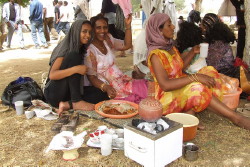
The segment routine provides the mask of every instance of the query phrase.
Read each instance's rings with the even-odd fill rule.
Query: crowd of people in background
[[[70,8],[67,1],[49,0],[51,1],[31,0],[29,5],[25,8],[21,7],[15,0],[9,0],[9,2],[0,5],[0,20],[0,51],[4,51],[3,43],[6,42],[5,48],[11,48],[11,41],[15,40],[19,40],[19,47],[24,50],[28,49],[25,45],[25,40],[23,36],[23,32],[26,31],[31,32],[31,37],[34,43],[34,48],[37,49],[44,48],[48,48],[50,44],[51,40],[58,40],[61,34],[61,30],[65,35],[69,32],[71,19],[70,16],[75,15],[74,20],[81,19],[85,19],[85,20],[89,18],[88,10],[88,4],[89,0],[84,1],[73,9]],[[26,10],[29,10],[28,14],[24,14]],[[69,13],[74,10],[75,13]],[[13,36],[14,32],[17,34]],[[38,40],[37,33],[39,37]]]

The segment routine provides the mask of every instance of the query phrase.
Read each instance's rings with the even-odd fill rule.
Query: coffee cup
[[[34,111],[25,111],[25,115],[27,119],[32,119],[30,118],[34,117],[35,113]]]
[[[184,157],[187,161],[194,161],[198,159],[198,155],[199,147],[194,144],[189,144],[191,145],[185,145],[183,149],[183,153]]]
[[[103,136],[102,134],[100,138],[101,144],[101,153],[103,156],[107,156],[111,154],[112,152],[112,135],[108,134],[103,134]]]
[[[115,133],[117,134],[119,138],[124,138],[124,129],[115,129]]]
[[[17,116],[18,115],[22,115],[24,112],[23,101],[17,101],[13,104],[15,104],[15,108]]]
[[[97,130],[101,131],[105,131],[107,128],[107,126],[103,125],[102,126],[98,126]]]
[[[209,44],[207,43],[201,43],[200,46],[200,57],[206,58],[208,54],[208,48]]]
[[[124,139],[122,138],[117,138],[116,137],[115,142],[116,147],[121,148],[125,147],[124,146]]]

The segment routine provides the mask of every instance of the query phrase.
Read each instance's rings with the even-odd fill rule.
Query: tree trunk
[[[195,3],[195,10],[197,11],[201,11],[201,8],[202,0],[196,0]]]
[[[250,21],[249,23],[250,17],[250,2],[249,0],[245,0],[244,3],[245,11],[244,18],[245,16],[246,31],[246,35],[245,50],[244,59],[250,67]]]

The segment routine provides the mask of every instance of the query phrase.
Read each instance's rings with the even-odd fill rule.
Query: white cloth
[[[51,2],[46,4],[45,6],[44,4],[44,8],[46,8],[46,13],[45,18],[54,17],[55,15],[54,11],[55,7],[54,8],[53,3],[51,0]]]
[[[166,0],[164,6],[164,10],[163,12],[168,15],[171,19],[172,23],[175,27],[175,33],[177,33],[179,29],[178,21],[177,18],[177,14],[174,1],[172,0]]]
[[[161,0],[153,0],[152,3],[152,9],[154,6],[155,9],[153,13],[153,14],[158,13],[162,13],[163,9],[163,1]]]
[[[231,2],[230,0],[224,0],[224,1],[221,5],[220,9],[218,11],[218,15],[221,16],[236,16],[236,12],[235,8]]]
[[[144,28],[143,28],[136,38],[134,44],[133,60],[133,64],[136,65],[146,60],[147,52],[148,51],[146,43],[146,33]]]
[[[144,12],[146,16],[146,18],[149,18],[151,10],[152,10],[151,1],[152,0],[141,0],[142,9]]]
[[[60,15],[62,16],[63,14],[63,16],[60,20],[60,22],[69,22],[69,8],[66,6],[61,6],[60,9]]]
[[[81,133],[76,136],[74,136],[73,132],[69,131],[62,131],[62,132],[54,136],[48,147],[45,152],[46,153],[47,153],[51,150],[70,150],[74,149],[79,148],[81,147],[84,141],[84,136],[88,133],[85,131]]]
[[[89,7],[89,3],[88,0],[81,0],[78,4],[80,7],[82,11],[87,18],[88,19],[90,19]]]

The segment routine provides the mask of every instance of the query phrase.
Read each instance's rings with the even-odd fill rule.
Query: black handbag
[[[43,100],[44,100],[44,96],[42,90],[39,86],[36,81],[29,77],[19,77],[17,80],[10,82],[4,91],[1,98],[3,104],[8,105],[14,107],[14,103],[17,101],[23,101],[24,105],[24,107],[27,107],[33,104],[32,103],[31,101],[36,99]]]

